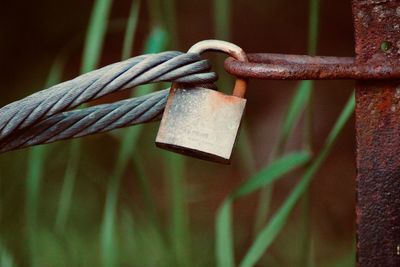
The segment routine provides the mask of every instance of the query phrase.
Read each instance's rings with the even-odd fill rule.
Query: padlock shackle
[[[220,40],[211,39],[209,40],[204,40],[197,43],[192,46],[188,51],[188,53],[197,53],[201,54],[207,51],[214,51],[223,52],[231,56],[240,61],[244,61],[246,62],[248,61],[247,56],[243,49],[236,45],[232,43]]]
[[[201,54],[207,51],[214,51],[223,52],[236,59],[240,61],[248,62],[247,56],[243,49],[236,45],[232,43],[220,40],[215,40],[212,39],[208,40],[204,40],[197,43],[192,46],[188,51],[188,53],[196,53]],[[237,97],[244,98],[247,86],[247,79],[237,78],[235,84],[233,91],[233,95]]]

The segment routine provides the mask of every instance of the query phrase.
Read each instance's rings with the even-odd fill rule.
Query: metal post
[[[357,217],[357,266],[361,267],[380,266],[400,266],[400,80],[384,80],[382,81],[357,81],[356,86],[356,128],[357,150],[357,205],[356,209]],[[377,69],[387,66],[400,65],[400,0],[353,0],[353,13],[355,24],[356,54],[356,63],[374,66]]]

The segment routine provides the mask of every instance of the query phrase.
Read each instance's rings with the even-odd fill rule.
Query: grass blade
[[[189,214],[187,208],[185,178],[185,159],[179,155],[167,152],[164,157],[166,169],[167,177],[168,191],[170,212],[169,233],[170,242],[172,247],[174,266],[186,266],[190,265],[190,243]],[[171,31],[171,27],[175,26],[176,22],[174,18],[166,19],[166,23],[169,30],[168,35],[171,42],[169,42],[175,46],[179,45],[176,39],[176,30]],[[166,17],[175,13],[175,5],[174,0],[164,1]],[[151,44],[157,46],[160,42],[152,42]]]
[[[142,192],[142,196],[144,201],[145,209],[148,213],[151,223],[154,224],[155,229],[161,233],[161,229],[160,220],[158,217],[156,204],[151,189],[151,184],[149,180],[145,166],[141,156],[137,152],[131,154],[132,158],[132,162],[137,176],[139,181],[140,191]]]
[[[158,27],[163,26],[165,25],[164,21],[163,12],[163,8],[160,0],[149,0],[148,2],[150,19],[152,28],[153,27]]]
[[[141,1],[139,0],[133,0],[131,6],[130,13],[127,24],[125,32],[123,46],[121,58],[124,60],[130,57],[134,42],[138,19],[138,17],[140,6]]]
[[[179,41],[177,29],[177,22],[176,17],[177,19],[176,10],[176,0],[167,0],[163,1],[164,6],[165,20],[165,24],[169,34],[170,38],[170,43],[174,50],[179,49],[178,45]]]
[[[41,181],[43,177],[44,162],[45,160],[46,147],[42,146],[38,146],[31,149],[29,154],[28,161],[27,177],[26,192],[26,221],[28,233],[27,232],[28,240],[29,251],[31,258],[31,266],[39,266],[38,258],[37,243],[38,238],[37,234],[38,230],[38,207],[40,192],[39,193]]]
[[[320,14],[319,5],[320,0],[309,0],[309,22],[308,27],[309,25],[308,34],[308,55],[316,55],[317,49],[318,40],[319,20],[319,12]],[[311,90],[310,96],[307,103],[306,107],[304,128],[303,139],[303,146],[311,150],[312,148],[312,123],[313,125],[312,116],[313,116],[312,111],[311,103],[312,97],[312,90],[314,87],[314,81],[309,81]]]
[[[170,213],[170,230],[169,235],[174,255],[174,265],[181,266],[186,266],[190,264],[189,259],[189,232],[189,221],[185,198],[184,177],[185,163],[183,157],[168,152],[165,155],[165,164],[167,167],[166,173],[168,186],[168,193],[170,200],[169,206],[171,210]],[[156,27],[153,32],[146,45],[148,51],[156,51],[158,52],[166,48],[167,42],[172,41],[175,45],[178,41],[170,38],[175,38],[176,33],[169,31],[168,33],[162,28]],[[169,0],[167,4],[169,14],[174,13],[174,2]],[[176,21],[170,19],[168,25],[170,30]],[[158,21],[162,21],[162,18],[158,18]],[[157,17],[157,12],[153,16]],[[157,1],[150,1],[154,3]],[[157,10],[152,11],[156,12]]]
[[[352,267],[356,266],[356,240],[354,240],[352,247],[346,254],[342,256],[335,260],[331,267]]]
[[[3,267],[15,267],[13,257],[7,249],[1,242],[0,245],[0,266]]]
[[[311,95],[312,89],[312,84],[311,86],[312,81],[308,80],[300,82],[296,91],[291,101],[287,110],[281,130],[280,138],[278,147],[279,147],[278,151],[279,154],[283,152],[283,149],[292,130],[298,121],[302,112],[304,108],[309,101]]]
[[[241,197],[250,194],[268,184],[273,182],[281,177],[285,174],[298,167],[303,165],[310,160],[310,156],[309,152],[305,151],[300,151],[302,152],[293,153],[283,157],[279,159],[260,171],[255,175],[249,179],[245,181],[245,183],[238,188],[233,194],[235,198]]]
[[[310,199],[309,190],[307,189],[299,201],[300,211],[299,225],[301,230],[298,238],[301,245],[301,250],[300,257],[298,260],[299,264],[309,264],[312,260],[311,256],[312,247],[311,238],[310,211]],[[317,51],[318,39],[319,17],[319,0],[309,0],[309,13],[308,55],[316,55]],[[302,143],[303,149],[313,150],[313,111],[312,104],[313,92],[315,81],[307,81],[309,84],[310,91],[306,106],[303,130],[303,138]]]
[[[183,177],[184,163],[182,157],[168,153],[166,156],[167,173],[169,186],[168,187],[169,191],[168,193],[171,198],[170,203],[171,210],[170,229],[171,229],[170,236],[174,253],[176,264],[187,264],[187,258],[184,250],[188,247],[188,224],[187,213],[185,207],[183,184]],[[165,49],[169,40],[169,35],[163,28],[155,27],[146,44],[146,52],[151,53],[159,52]],[[155,89],[155,85],[151,84],[142,87],[141,94],[149,93]],[[140,161],[135,163],[140,165]]]
[[[303,110],[305,110],[305,121],[303,139],[303,148],[312,151],[312,111],[310,103],[311,103],[312,93],[314,85],[314,81],[302,81],[299,85],[286,113],[283,125],[276,148],[273,151],[271,155],[271,160],[282,154],[290,133],[301,115]],[[319,23],[319,0],[310,0],[309,13],[308,54],[313,55],[316,55]],[[273,189],[273,185],[272,185],[261,191],[258,203],[254,228],[256,234],[257,234],[266,221],[268,216],[270,202]]]
[[[230,32],[230,17],[231,11],[230,0],[214,0],[214,6],[213,10],[214,12],[213,19],[214,17],[215,36],[216,38],[224,40],[230,40],[231,33]]]
[[[217,212],[216,223],[216,248],[217,266],[222,267],[231,267],[235,266],[233,242],[232,215],[232,203],[233,199],[229,196],[221,205]]]
[[[170,199],[171,216],[170,219],[170,231],[169,235],[174,255],[175,266],[186,266],[190,264],[188,252],[189,244],[189,235],[188,216],[186,208],[185,192],[183,184],[184,182],[184,168],[185,164],[183,158],[177,155],[171,153],[167,153],[165,159],[165,165],[167,166],[168,192]],[[177,43],[176,36],[176,32],[171,31],[171,27],[174,27],[175,21],[172,17],[167,21],[167,27],[169,31],[167,33],[163,28],[155,27],[152,34],[147,43],[147,50],[150,51],[158,52],[166,48],[167,43],[171,42],[176,45]],[[152,21],[154,25],[165,25],[162,12],[155,6],[158,2],[157,0],[153,0],[149,2],[152,7],[151,12]],[[164,6],[165,17],[175,13],[174,6],[174,1],[171,0],[164,3],[167,6]]]
[[[309,22],[308,27],[309,25],[308,36],[308,51],[309,55],[315,55],[317,51],[318,38],[319,24],[320,2],[320,0],[310,0],[309,3]]]
[[[116,231],[115,233],[116,212],[120,180],[136,147],[137,141],[142,131],[142,126],[136,126],[128,129],[124,132],[120,146],[119,152],[112,176],[110,178],[107,192],[106,201],[101,228],[101,244],[104,266],[116,266],[118,249],[115,239]],[[163,49],[166,42],[165,32],[163,30],[156,28],[149,36],[145,50],[146,53],[153,53]],[[149,93],[155,89],[155,85],[151,84],[138,88],[132,96],[136,96]],[[142,164],[136,160],[136,164]],[[129,46],[128,45],[128,41],[124,42]]]
[[[86,73],[96,68],[100,59],[102,49],[105,37],[109,14],[111,9],[112,0],[96,0],[93,7],[91,16],[87,31],[82,58],[81,73]],[[69,159],[67,165],[66,171],[64,175],[64,181],[61,195],[60,197],[59,212],[57,216],[56,225],[59,231],[62,231],[66,223],[66,219],[68,218],[69,208],[71,205],[73,189],[79,166],[80,153],[81,149],[81,144],[80,140],[75,140],[71,142],[70,147]],[[107,261],[109,254],[103,254]]]
[[[95,69],[98,65],[105,37],[109,14],[111,9],[112,0],[96,0],[93,7],[91,16],[87,32],[86,39],[84,46],[82,62],[81,73],[85,73]]]
[[[168,186],[170,201],[171,216],[170,221],[170,236],[175,255],[176,261],[178,266],[188,266],[189,262],[189,221],[185,195],[184,176],[185,162],[182,156],[168,152],[165,157],[166,160],[168,181]]]
[[[249,132],[248,129],[246,122],[242,122],[242,126],[241,128],[237,146],[238,146],[238,153],[240,156],[240,161],[246,173],[252,174],[255,172],[256,168],[255,160],[254,155],[252,149]]]
[[[321,165],[329,153],[333,145],[339,134],[353,113],[355,104],[354,97],[354,93],[353,93],[341,113],[325,142],[324,146],[318,155],[306,171],[294,189],[278,211],[275,214],[271,220],[261,231],[255,241],[251,246],[240,265],[240,267],[247,267],[254,266],[262,256],[278,235],[285,224],[292,209],[307,189],[314,175]]]
[[[300,118],[308,103],[311,96],[312,88],[312,81],[301,81],[298,86],[285,114],[280,132],[278,141],[271,154],[271,162],[281,155],[282,155],[290,134],[293,130]],[[273,185],[270,185],[261,190],[259,198],[254,227],[256,235],[262,227],[266,222],[268,216],[271,199],[272,195]]]
[[[99,62],[107,28],[107,22],[111,7],[112,0],[97,0],[95,1],[86,36],[82,58],[81,73],[85,73],[95,69]],[[72,198],[75,181],[79,166],[81,144],[81,140],[74,140],[70,142],[69,154],[69,158],[64,176],[64,180],[60,198],[58,212],[56,218],[56,229],[62,232],[66,224],[70,207],[72,202]]]
[[[228,41],[231,39],[231,1],[227,0],[213,0],[213,14],[215,34],[214,33],[215,38]],[[239,153],[243,168],[249,173],[254,173],[255,169],[255,162],[252,150],[247,126],[244,122],[241,128],[241,133],[238,140],[238,153]],[[219,78],[218,85],[222,90],[232,87],[232,82],[228,78],[228,74],[224,70],[222,62],[217,62],[214,67],[219,74]]]
[[[78,168],[80,156],[80,142],[72,141],[69,147],[69,155],[74,156],[69,159],[64,176],[64,178],[60,196],[57,212],[55,224],[55,229],[60,232],[64,230],[67,222],[69,211],[71,206],[73,191],[75,181],[75,177]]]
[[[234,252],[233,243],[231,205],[234,200],[249,194],[259,189],[281,177],[285,174],[303,165],[309,161],[310,157],[309,152],[298,152],[287,155],[277,160],[273,163],[250,178],[230,195],[223,203],[218,211],[216,225],[216,246],[217,266],[223,267],[234,266]]]
[[[145,53],[158,53],[166,49],[169,40],[169,36],[167,31],[164,28],[160,27],[154,27],[152,31],[147,39],[144,50]]]
[[[32,259],[31,266],[38,266],[37,251],[37,245],[36,243],[38,239],[37,234],[37,229],[38,207],[40,195],[40,185],[43,178],[44,165],[47,153],[48,153],[48,147],[43,145],[34,147],[29,150],[27,173],[26,196],[26,221],[28,232],[28,236],[31,259]],[[45,88],[52,86],[60,81],[62,76],[63,64],[62,60],[56,60],[50,70],[45,84]]]

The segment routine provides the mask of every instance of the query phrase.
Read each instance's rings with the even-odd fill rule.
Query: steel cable
[[[0,152],[4,152],[19,148],[66,139],[79,137],[99,132],[105,132],[113,129],[154,120],[162,114],[168,93],[167,89],[141,97],[71,111],[66,111],[86,102],[117,91],[134,87],[142,84],[165,81],[185,83],[210,84],[218,78],[214,72],[209,72],[210,66],[207,60],[203,60],[198,53],[183,53],[174,51],[135,57],[125,61],[113,64],[80,76],[74,79],[54,86],[12,103],[0,109]]]
[[[114,129],[128,126],[155,120],[162,115],[168,94],[168,90],[163,90],[140,97],[124,100],[109,104],[103,104],[83,109],[64,112],[45,118],[27,129],[18,130],[14,132],[0,144],[0,153],[8,151],[45,143],[51,143],[56,141],[81,137],[96,133],[109,131]]]

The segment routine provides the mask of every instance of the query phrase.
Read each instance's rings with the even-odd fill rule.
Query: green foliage
[[[278,179],[285,174],[295,168],[300,166],[304,164],[309,160],[310,156],[308,152],[304,151],[305,152],[293,153],[288,155],[277,160],[257,173],[257,174],[250,178],[233,193],[233,195],[235,198],[244,196],[249,194]]]
[[[121,59],[126,59],[130,57],[134,42],[137,25],[140,6],[141,1],[139,0],[133,0],[131,6],[130,12],[125,32],[123,46]]]
[[[13,257],[8,250],[4,245],[0,243],[0,266],[5,267],[15,267]]]
[[[309,123],[313,119],[309,116],[313,85],[313,81],[301,81],[297,88],[282,120],[278,139],[272,152],[270,163],[265,163],[259,170],[229,194],[219,206],[215,220],[215,248],[211,244],[211,235],[200,231],[190,223],[188,204],[190,196],[185,175],[191,170],[187,164],[193,162],[172,153],[166,153],[159,159],[153,157],[151,163],[146,162],[144,153],[139,150],[140,140],[145,137],[143,126],[137,126],[122,130],[115,136],[118,148],[110,171],[99,164],[85,162],[90,170],[81,176],[80,164],[88,158],[81,156],[83,149],[79,140],[70,143],[60,195],[55,197],[43,195],[47,173],[53,173],[51,164],[47,165],[56,153],[48,146],[41,146],[30,149],[27,164],[25,195],[25,231],[23,235],[26,240],[24,247],[28,256],[28,266],[211,266],[235,266],[235,241],[242,241],[233,226],[235,220],[233,209],[234,201],[244,201],[246,196],[262,191],[256,224],[256,234],[248,250],[240,262],[240,267],[255,266],[280,234],[295,206],[306,193],[311,180],[329,153],[332,146],[354,109],[354,95],[349,100],[318,155],[311,160],[311,148],[305,144],[299,152],[285,152],[286,145],[302,115],[306,112],[305,128],[305,143],[310,142],[311,137]],[[179,47],[177,30],[176,5],[174,0],[152,0],[145,3],[149,11],[150,23],[149,33],[141,53],[154,53]],[[97,67],[101,57],[105,37],[110,26],[108,20],[112,4],[112,0],[95,0],[87,31],[82,58],[81,72],[87,72]],[[299,181],[267,223],[267,219],[273,183],[296,169],[302,172]],[[229,40],[231,36],[231,1],[213,1],[214,35],[219,39]],[[141,0],[132,0],[125,29],[121,59],[129,58],[134,50]],[[246,173],[254,173],[256,168],[247,128],[244,124],[239,142],[240,168]],[[127,190],[121,186],[122,177],[130,168],[134,171],[139,187],[142,202],[130,205],[133,198],[129,198],[129,204],[122,202]],[[310,0],[309,31],[309,54],[315,54],[317,49],[319,0]],[[153,192],[151,180],[155,168],[160,168],[165,181],[157,176],[157,184],[164,184],[168,201],[163,208],[164,214],[159,214],[156,203],[161,202]],[[0,237],[0,266],[15,267],[20,252],[11,245],[5,243]],[[60,58],[54,64],[49,74],[46,87],[61,81],[64,63]],[[86,179],[90,179],[90,186],[102,188],[101,196],[86,196],[79,186]],[[331,266],[353,266],[355,251],[350,251]],[[131,97],[147,94],[160,88],[156,84],[138,87],[132,92]],[[44,204],[49,211],[48,202],[54,200],[54,214],[49,215],[39,210]],[[228,84],[221,65],[217,72],[222,75],[222,84]],[[86,214],[94,211],[104,208],[99,214]],[[135,205],[140,205],[138,213]],[[76,218],[85,214],[86,218]],[[214,248],[215,258],[211,254]]]
[[[221,205],[217,212],[216,221],[216,256],[217,266],[222,266],[226,267],[235,265],[233,242],[232,225],[232,203],[233,199],[229,196]]]
[[[137,126],[125,130],[122,136],[120,147],[113,173],[110,178],[108,188],[105,207],[101,229],[102,250],[102,254],[104,258],[104,266],[113,266],[118,265],[117,261],[119,248],[116,239],[116,213],[119,189],[119,184],[122,176],[132,157],[136,168],[144,163],[137,154],[135,150],[139,138],[143,130],[143,126]],[[167,42],[167,34],[162,28],[156,27],[151,33],[148,38],[145,46],[144,53],[156,53],[164,50]],[[129,56],[127,51],[131,51],[133,46],[134,36],[132,32],[136,27],[139,5],[133,2],[124,39],[123,58]],[[136,89],[132,95],[133,97],[150,93],[156,89],[156,85],[150,84]],[[146,184],[148,177],[141,176],[144,193],[147,197],[147,206],[151,207],[151,210],[155,210],[154,204],[150,200],[150,192]]]
[[[355,266],[356,262],[356,246],[355,241],[351,249],[336,259],[330,267],[351,267]]]
[[[94,4],[88,28],[84,48],[81,71],[83,73],[89,72],[97,67],[101,54],[102,48],[104,41],[105,35],[107,28],[108,18],[111,8],[112,0],[96,0]]]
[[[319,22],[319,18],[320,0],[310,0],[309,3],[309,34],[308,47],[308,51],[310,55],[315,55],[317,51],[318,36]]]
[[[292,153],[277,160],[262,170],[246,181],[229,196],[223,203],[220,208],[217,216],[216,229],[216,253],[218,266],[225,267],[234,266],[233,246],[231,204],[236,199],[247,195],[282,177],[283,175],[304,164],[310,159],[310,155],[306,152],[300,152],[296,153]]]
[[[287,141],[289,136],[296,124],[305,108],[306,104],[310,102],[309,101],[311,95],[312,89],[312,81],[306,80],[300,82],[290,103],[289,104],[288,108],[284,117],[279,140],[277,153],[282,153],[283,148]]]
[[[230,40],[231,38],[231,33],[230,27],[231,23],[230,19],[231,13],[231,4],[229,0],[213,0],[214,6],[213,10],[214,14],[213,19],[214,17],[215,33],[215,37],[219,39],[226,40]]]
[[[38,208],[40,197],[40,190],[41,182],[43,178],[46,159],[49,148],[44,145],[30,148],[28,159],[26,185],[26,217],[28,244],[29,244],[31,261],[32,261],[32,266],[39,266],[38,249],[37,240],[39,239],[38,232],[39,227],[38,216]],[[62,72],[63,66],[62,68],[63,62],[60,60],[56,60],[50,70],[45,86],[46,88],[58,83],[61,81]]]
[[[272,160],[276,157],[282,154],[286,145],[289,135],[294,128],[304,110],[305,112],[305,120],[303,128],[303,148],[312,151],[311,143],[312,141],[312,114],[311,101],[314,84],[314,81],[301,81],[297,87],[296,92],[291,101],[286,112],[280,134],[276,146],[273,150],[271,156]],[[309,55],[315,55],[317,47],[319,22],[319,0],[309,0],[309,18],[308,49]],[[255,234],[257,234],[263,225],[264,225],[268,215],[270,202],[273,189],[273,185],[272,185],[263,189],[260,194],[259,199],[255,222]]]
[[[307,189],[313,177],[329,153],[333,145],[339,134],[353,113],[355,104],[354,98],[354,94],[352,94],[326,140],[324,146],[316,158],[312,162],[308,168],[307,168],[299,182],[285,201],[281,207],[274,215],[271,220],[261,231],[247,253],[240,265],[242,267],[254,266],[264,253],[282,229],[295,205]]]
[[[106,200],[101,228],[101,232],[102,254],[104,258],[103,266],[115,266],[119,264],[117,262],[119,249],[118,244],[116,241],[116,214],[120,181],[132,155],[134,155],[137,141],[142,131],[142,126],[138,127],[127,129],[122,136],[120,147],[113,173],[110,177],[107,192]],[[137,24],[140,5],[138,1],[132,3],[130,14],[125,32],[122,59],[128,58],[134,44],[134,34]],[[140,93],[145,94],[153,91],[153,86],[146,86],[148,87],[143,87]],[[150,41],[162,34],[154,34],[150,36]],[[135,157],[135,163],[139,161],[139,157]],[[160,43],[163,43],[161,38]]]
[[[71,142],[69,149],[69,153],[70,157],[68,161],[64,176],[62,188],[60,196],[59,204],[56,217],[55,226],[58,231],[61,232],[65,229],[72,201],[73,192],[76,176],[78,170],[80,155],[80,142],[76,140]]]
[[[295,93],[289,105],[285,114],[280,132],[279,138],[274,149],[273,149],[271,157],[273,161],[277,156],[280,156],[283,152],[287,142],[290,134],[293,130],[307,106],[312,92],[312,81],[301,81],[296,89]],[[260,193],[257,212],[255,222],[255,233],[257,234],[260,229],[265,222],[267,218],[272,192],[272,184],[264,188]]]

